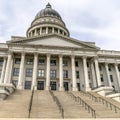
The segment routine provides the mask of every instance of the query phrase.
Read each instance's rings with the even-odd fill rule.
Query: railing
[[[110,109],[115,111],[116,114],[119,110],[120,112],[120,107],[117,106],[112,103],[101,97],[96,97],[90,93],[88,93],[90,96],[98,100],[96,101],[99,102],[100,102],[108,108],[110,108]]]
[[[33,98],[34,92],[34,87],[33,87],[30,99],[28,110],[29,114],[28,113],[28,118],[30,118],[30,116],[32,105]]]
[[[75,101],[75,102],[79,102],[81,104],[79,105],[83,105],[81,106],[85,108],[85,110],[88,110],[89,114],[90,112],[93,118],[96,118],[96,111],[88,104],[81,98],[80,97],[76,97],[73,93],[67,92]]]
[[[53,93],[50,89],[49,91],[53,99],[56,103],[60,111],[62,118],[64,118],[64,110],[58,99]]]

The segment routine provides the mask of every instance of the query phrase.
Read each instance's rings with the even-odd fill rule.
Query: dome
[[[50,4],[48,3],[46,6],[46,8],[41,10],[41,11],[38,12],[35,18],[36,19],[41,18],[39,17],[49,16],[58,17],[56,18],[61,19],[61,17],[57,11],[53,9],[52,8]]]

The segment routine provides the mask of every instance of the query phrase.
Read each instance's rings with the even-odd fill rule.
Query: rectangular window
[[[75,67],[79,67],[78,61],[75,61]]]
[[[118,70],[120,73],[120,66],[118,66]]]
[[[13,76],[19,76],[19,68],[14,68],[13,72]]]
[[[111,74],[110,77],[111,82],[113,82],[113,76]]]
[[[26,71],[26,77],[32,77],[32,71],[34,71],[30,68],[27,68]]]
[[[87,66],[89,69],[89,63],[87,61]]]
[[[33,59],[31,58],[27,58],[26,63],[26,64],[31,65],[33,64]]]
[[[31,81],[25,81],[25,87],[23,88],[27,89],[31,89]]]
[[[4,65],[3,64],[3,60],[1,58],[0,60],[0,66]]]
[[[13,84],[15,84],[16,87],[18,84],[18,80],[12,80]]]
[[[52,66],[56,66],[56,60],[52,60],[50,61],[51,65]]]
[[[104,82],[103,75],[104,74],[100,74],[101,82]]]
[[[111,66],[108,66],[108,70],[111,71],[112,71]]]
[[[99,65],[99,70],[102,71],[102,65]]]
[[[79,75],[79,71],[76,71],[76,77],[78,80],[80,76]]]
[[[51,70],[50,73],[50,77],[55,78],[56,78],[56,70]]]
[[[19,58],[15,58],[15,64],[20,64],[21,59]]]
[[[68,71],[66,70],[63,71],[63,76],[64,78],[68,78]]]
[[[41,69],[42,70],[38,70],[38,77],[44,77],[45,75],[45,70]]]
[[[67,60],[63,60],[63,66],[68,66],[68,61]]]
[[[45,64],[45,60],[43,59],[39,59],[38,64],[40,65],[44,65]]]

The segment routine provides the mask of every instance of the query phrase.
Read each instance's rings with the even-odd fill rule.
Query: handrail
[[[97,97],[93,95],[89,92],[87,92],[88,96],[89,97],[93,99],[91,100],[95,100],[93,101],[98,102],[98,97]]]
[[[56,103],[60,111],[62,118],[64,118],[64,110],[58,99],[53,93],[50,89],[49,91],[53,99]]]
[[[84,107],[86,111],[87,109],[89,113],[91,113],[93,118],[96,118],[96,111],[88,104],[86,103],[88,102],[86,102],[81,98],[78,96],[77,97],[72,93],[68,92],[68,94],[76,101],[74,102],[79,102],[82,106],[83,107]]]
[[[28,110],[29,114],[28,113],[28,118],[30,118],[30,116],[32,105],[33,98],[34,92],[34,87],[33,87],[30,99]]]
[[[113,109],[113,107],[116,114],[118,109],[120,112],[120,107],[117,106],[112,103],[101,97],[96,97],[90,93],[88,93],[89,95],[94,96],[97,100],[97,102],[102,102],[103,105],[106,105],[107,109],[109,107],[112,111]]]

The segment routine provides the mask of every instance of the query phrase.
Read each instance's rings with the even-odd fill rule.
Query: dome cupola
[[[27,37],[32,37],[44,35],[49,34],[59,34],[65,36],[69,36],[69,32],[68,29],[67,29],[65,24],[60,15],[56,10],[52,9],[52,5],[51,7],[50,3],[48,3],[45,8],[45,9],[40,10],[35,17],[35,18],[31,24],[31,25],[28,29],[26,35],[27,33]]]

